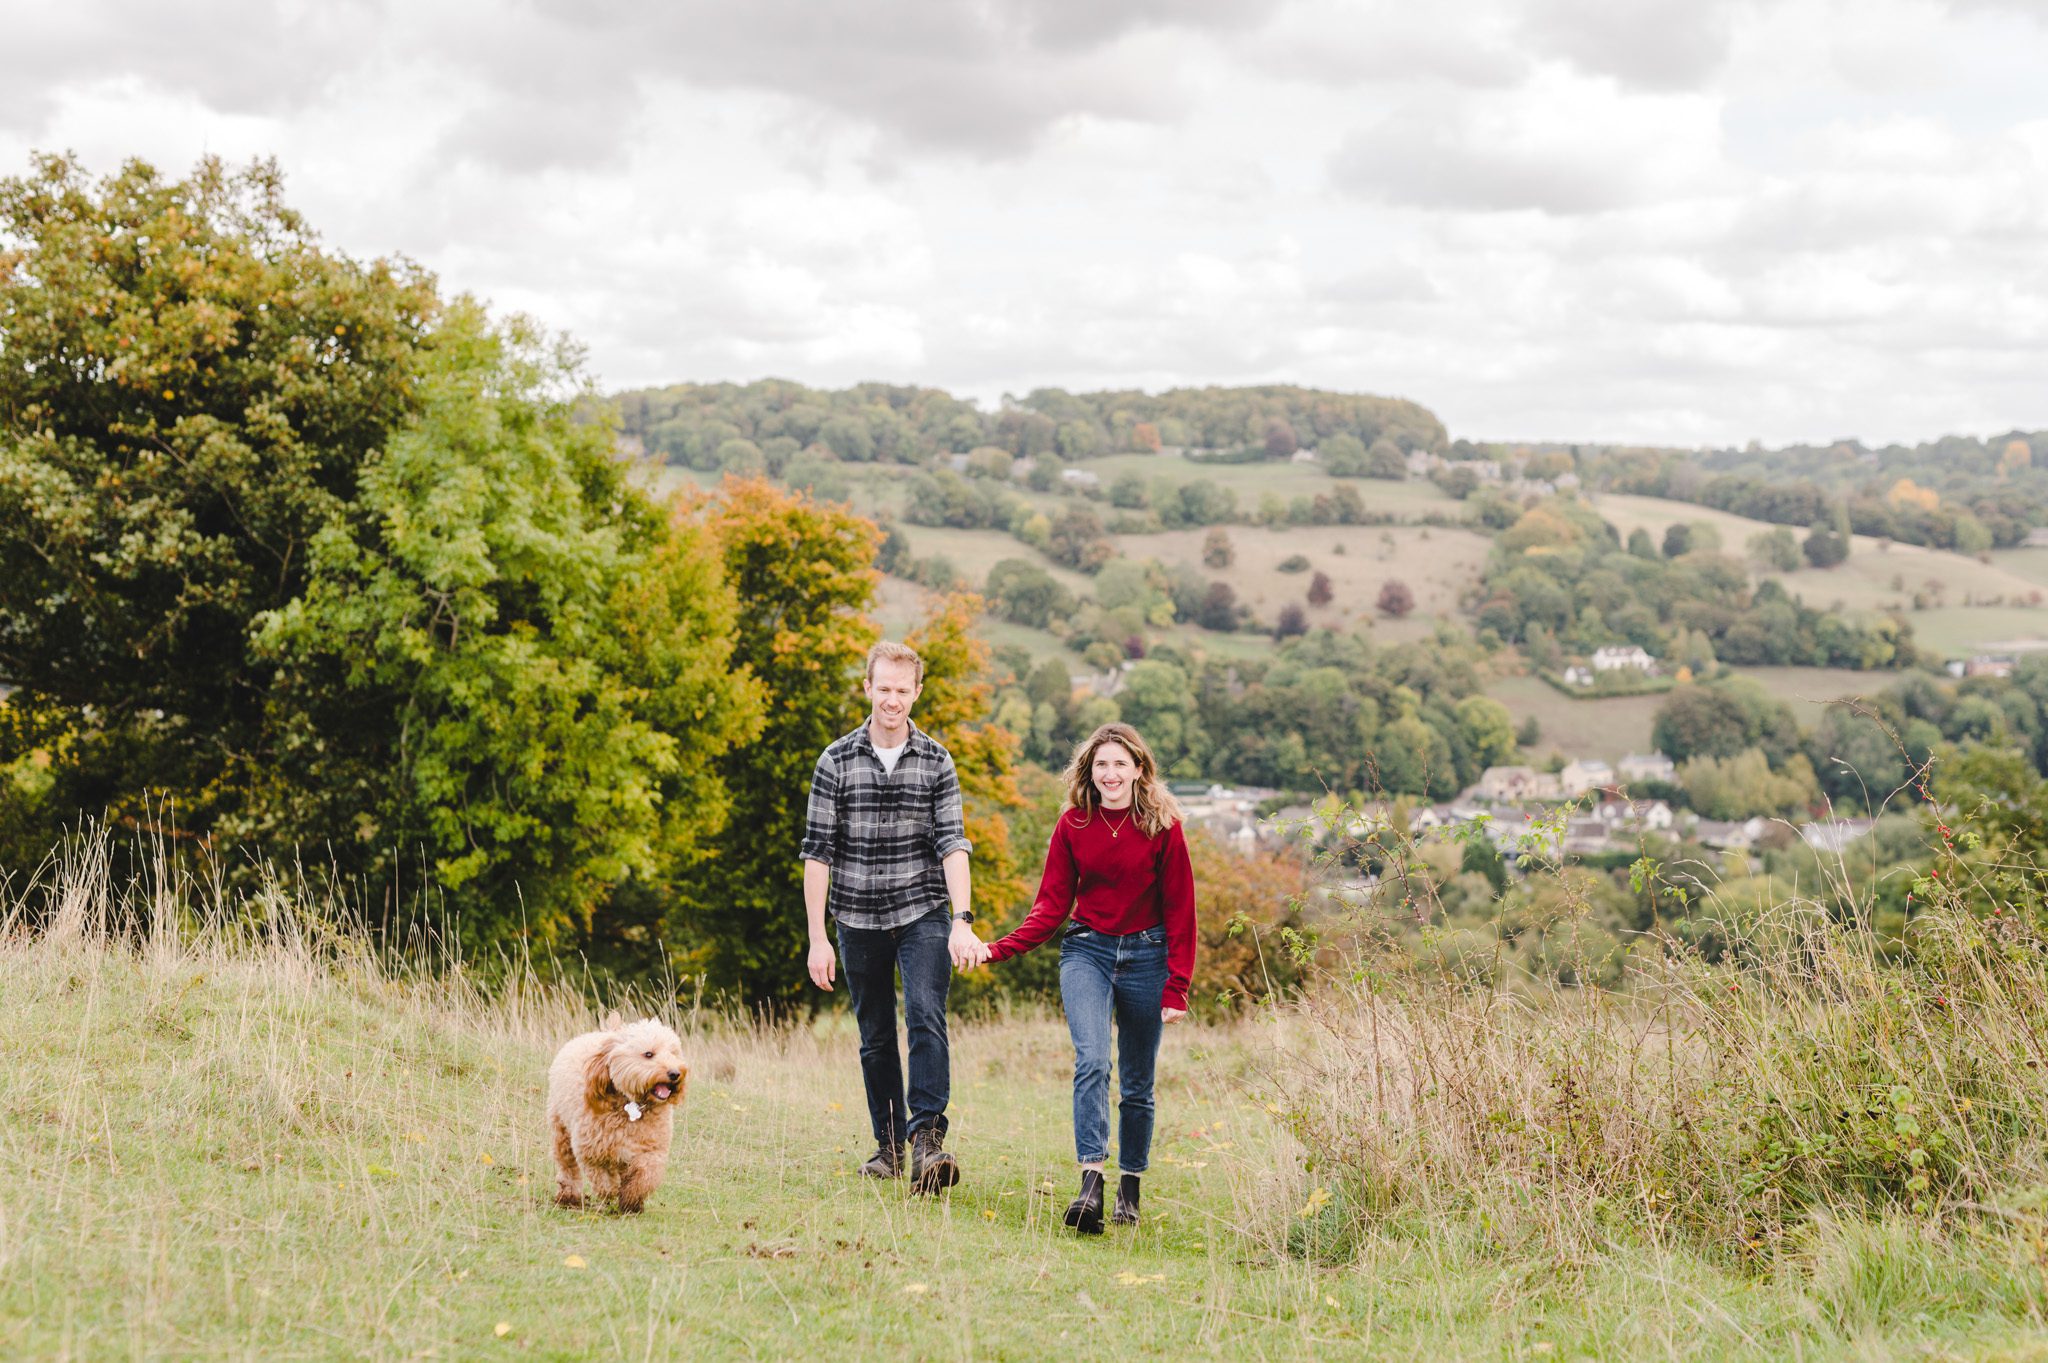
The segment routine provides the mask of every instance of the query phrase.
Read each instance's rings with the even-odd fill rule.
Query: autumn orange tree
[[[859,685],[865,652],[881,635],[868,613],[878,581],[872,565],[880,537],[875,525],[844,507],[785,491],[763,478],[728,477],[716,496],[697,496],[679,504],[678,519],[707,533],[738,603],[732,634],[732,664],[751,678],[765,702],[758,735],[720,757],[718,773],[730,804],[730,821],[677,883],[677,901],[662,924],[673,966],[717,993],[758,1006],[784,1007],[800,1001],[808,984],[803,967],[807,942],[799,860],[811,774],[822,749],[860,723],[866,710]]]
[[[1011,819],[1025,804],[1015,776],[1020,737],[992,721],[991,648],[972,632],[982,601],[969,594],[950,594],[942,598],[905,640],[925,660],[925,687],[916,705],[916,722],[944,745],[954,758],[962,789],[967,833],[972,842],[973,895],[978,917],[987,921],[984,937],[1016,925],[1029,902],[1028,868],[1021,867],[1011,836]]]

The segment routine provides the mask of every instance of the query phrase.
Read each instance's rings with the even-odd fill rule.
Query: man
[[[956,768],[947,750],[910,723],[910,711],[921,691],[922,661],[911,648],[885,641],[869,651],[863,687],[872,709],[867,722],[829,746],[816,764],[801,852],[810,941],[808,972],[818,988],[831,991],[837,967],[825,920],[833,916],[859,1033],[862,1074],[877,1149],[859,1173],[880,1179],[902,1176],[905,1138],[911,1145],[911,1183],[920,1193],[935,1193],[959,1181],[958,1161],[943,1149],[950,1082],[946,1011],[951,966],[969,966],[978,958],[980,942],[971,929],[969,855]],[[897,1039],[895,986],[899,969],[908,1042],[908,1100]]]

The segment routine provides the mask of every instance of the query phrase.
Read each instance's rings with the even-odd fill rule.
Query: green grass
[[[1533,715],[1538,721],[1541,736],[1527,757],[1540,758],[1556,750],[1568,758],[1583,757],[1614,761],[1630,752],[1647,753],[1652,750],[1651,729],[1656,711],[1668,697],[1663,694],[1578,699],[1564,694],[1537,676],[1526,675],[1500,678],[1487,686],[1486,693],[1506,706],[1518,725]]]
[[[1471,1218],[1389,1219],[1333,1239],[1296,1213],[1314,1181],[1262,1100],[1274,1048],[1290,1045],[1286,1023],[1176,1029],[1161,1056],[1160,1129],[1142,1229],[1078,1241],[1057,1224],[1069,1190],[1068,1041],[1058,1020],[1026,1014],[954,1026],[954,1139],[967,1177],[947,1199],[924,1201],[851,1175],[867,1144],[853,1034],[842,1014],[778,1031],[689,1011],[677,1017],[693,1069],[667,1180],[639,1218],[554,1208],[541,1112],[544,1066],[554,1047],[593,1016],[565,994],[533,986],[492,998],[463,978],[388,973],[272,904],[267,935],[155,928],[130,941],[104,936],[105,887],[74,878],[54,929],[36,932],[0,913],[0,1356],[15,1358],[1183,1358],[1862,1358],[1990,1344],[2044,1347],[2038,1319],[1966,1278],[1969,1264],[1904,1234],[1839,1236],[1777,1273],[1745,1275],[1680,1250],[1622,1243],[1565,1258]]]
[[[1459,504],[1428,480],[1333,479],[1320,465],[1279,461],[1244,464],[1206,464],[1177,455],[1124,453],[1088,460],[1076,466],[1096,473],[1105,488],[1123,473],[1136,472],[1150,483],[1158,479],[1180,483],[1202,478],[1236,491],[1242,511],[1254,510],[1263,494],[1269,491],[1283,498],[1328,492],[1342,480],[1358,491],[1369,510],[1411,520],[1431,511],[1459,515]]]
[[[1896,684],[1902,674],[1895,672],[1879,672],[1811,667],[1748,667],[1737,670],[1740,676],[1756,681],[1771,695],[1791,706],[1803,727],[1812,728],[1829,701],[1851,696],[1872,697]]]

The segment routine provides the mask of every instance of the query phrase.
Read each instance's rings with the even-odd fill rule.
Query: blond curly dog
[[[584,1206],[586,1179],[589,1200],[637,1214],[662,1180],[672,1139],[675,1103],[682,1099],[687,1073],[678,1036],[652,1017],[627,1025],[613,1011],[598,1031],[582,1034],[562,1045],[549,1070],[548,1111],[558,1172],[557,1204],[567,1207]]]

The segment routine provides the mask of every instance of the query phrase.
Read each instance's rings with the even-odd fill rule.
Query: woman
[[[1116,722],[1100,727],[1078,748],[1066,771],[1066,802],[1053,832],[1038,895],[1023,924],[985,949],[987,961],[998,962],[1041,945],[1071,917],[1061,942],[1061,995],[1075,1050],[1073,1119],[1082,1190],[1066,1211],[1065,1224],[1087,1235],[1102,1232],[1112,1017],[1115,1023],[1120,1084],[1118,1161],[1121,1175],[1112,1218],[1116,1224],[1138,1224],[1140,1177],[1147,1167],[1154,1124],[1154,1072],[1162,1027],[1184,1018],[1197,938],[1192,873],[1177,803],[1160,778],[1154,758],[1134,727]]]

